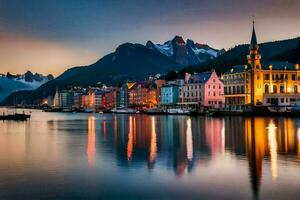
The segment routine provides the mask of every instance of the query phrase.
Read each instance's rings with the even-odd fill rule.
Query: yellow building
[[[223,75],[225,100],[226,106],[233,107],[239,109],[246,105],[256,106],[259,105],[275,105],[286,106],[295,104],[300,101],[299,85],[300,81],[300,75],[299,64],[293,64],[286,62],[261,62],[261,57],[255,31],[254,22],[253,23],[253,30],[249,50],[251,51],[247,57],[248,65],[243,65],[235,66]]]

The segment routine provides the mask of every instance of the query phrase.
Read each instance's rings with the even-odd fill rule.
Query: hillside
[[[249,45],[239,45],[231,49],[214,59],[200,64],[192,66],[185,70],[199,72],[208,70],[214,67],[218,73],[222,73],[229,70],[233,66],[241,64],[246,64],[247,62],[246,56],[249,52]],[[260,44],[260,52],[262,56],[262,61],[283,61],[296,62],[297,58],[295,58],[296,50],[300,43],[300,37],[292,39],[284,40],[280,41],[268,42]]]

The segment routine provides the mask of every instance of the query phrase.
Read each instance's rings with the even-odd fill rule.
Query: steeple
[[[252,67],[253,70],[255,66],[256,69],[260,68],[260,63],[261,55],[259,53],[259,44],[258,46],[257,40],[255,28],[255,24],[254,17],[253,18],[253,26],[251,40],[249,47],[249,51],[250,50],[248,57],[247,55],[248,65],[249,63]]]
[[[251,45],[254,45],[252,46],[257,45],[257,41],[255,29],[255,21],[253,17],[253,28],[251,40]]]

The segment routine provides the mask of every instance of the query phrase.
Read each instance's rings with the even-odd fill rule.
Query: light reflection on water
[[[294,118],[248,118],[236,117],[214,118],[179,116],[157,116],[135,115],[48,113],[33,110],[32,119],[26,122],[0,122],[0,199],[25,198],[53,198],[58,199],[75,198],[155,199],[185,198],[206,199],[216,198],[229,199],[260,199],[280,198],[295,199],[299,197],[300,169],[299,163],[300,153],[300,119]]]

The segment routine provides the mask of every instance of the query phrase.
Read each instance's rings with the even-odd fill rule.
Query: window
[[[298,85],[294,85],[294,93],[298,93]]]
[[[270,75],[269,74],[265,74],[265,80],[270,80]]]
[[[284,80],[284,75],[282,74],[280,74],[280,80]]]
[[[273,93],[277,93],[277,86],[275,85],[273,85]]]
[[[281,98],[281,103],[284,103],[284,98]]]
[[[292,76],[292,80],[295,81],[296,79],[296,75],[294,73]]]
[[[244,93],[244,85],[242,85],[241,88],[241,93]]]
[[[284,85],[280,85],[280,93],[284,93]]]
[[[268,94],[269,92],[269,85],[267,83],[265,86],[265,93]]]

